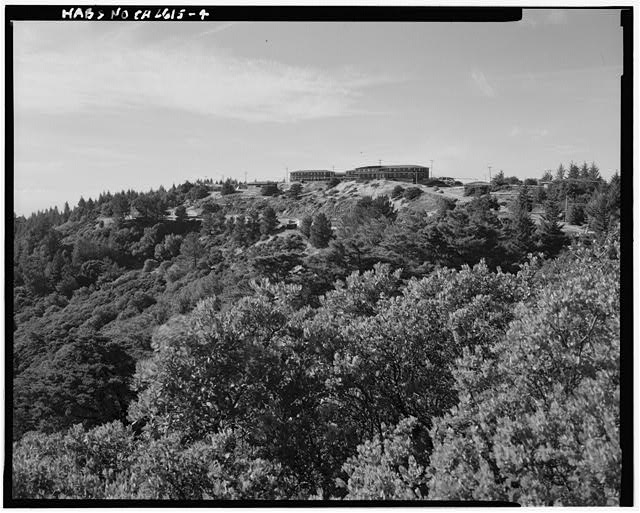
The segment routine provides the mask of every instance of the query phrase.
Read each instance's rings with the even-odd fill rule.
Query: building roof
[[[355,168],[356,170],[375,169],[399,168],[421,168],[426,169],[426,167],[424,166],[413,164],[399,164],[395,165],[381,165],[363,166]]]

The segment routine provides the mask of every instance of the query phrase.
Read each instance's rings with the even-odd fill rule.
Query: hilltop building
[[[346,175],[347,179],[362,180],[381,179],[397,181],[402,181],[415,183],[419,183],[429,178],[429,168],[423,166],[411,164],[412,165],[379,165],[358,167],[352,170],[347,170]]]
[[[365,180],[378,179],[416,183],[421,183],[429,178],[429,168],[423,166],[410,164],[412,165],[388,165],[366,166],[360,167],[341,173],[328,170],[298,170],[290,172],[290,181],[295,182],[318,182],[327,181],[333,178],[361,181]]]
[[[298,170],[290,172],[290,181],[295,182],[306,182],[323,181],[327,181],[336,176],[336,174],[334,171],[326,170]]]

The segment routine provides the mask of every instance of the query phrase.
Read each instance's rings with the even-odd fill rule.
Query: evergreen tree
[[[198,233],[190,232],[184,239],[180,248],[181,255],[188,261],[193,268],[196,268],[199,260],[203,253],[203,248],[200,242]]]
[[[276,213],[272,207],[268,206],[263,210],[262,214],[262,218],[260,222],[260,233],[264,235],[269,235],[274,232],[277,227],[279,222]]]
[[[564,180],[565,178],[565,169],[562,163],[561,163],[558,168],[555,176],[555,180],[560,181]]]
[[[111,201],[112,211],[114,217],[118,220],[122,219],[129,213],[130,207],[129,201],[124,193],[119,193],[115,194]]]
[[[549,182],[553,180],[553,175],[551,172],[551,170],[546,170],[543,175],[541,179],[541,181],[545,182]]]
[[[314,218],[310,230],[310,241],[313,246],[317,248],[322,248],[327,247],[332,235],[331,223],[324,213],[319,213]]]
[[[544,204],[545,210],[542,216],[538,231],[540,247],[545,256],[553,258],[558,254],[567,241],[566,235],[564,234],[558,221],[560,210],[556,201],[548,200]]]
[[[503,170],[500,170],[493,176],[491,180],[491,184],[497,187],[501,186],[506,184],[505,174],[504,174]]]
[[[612,222],[611,207],[607,193],[598,190],[594,195],[592,199],[587,205],[586,210],[589,220],[589,226],[596,234],[600,238],[606,237],[610,230]]]
[[[300,224],[299,229],[306,237],[310,237],[310,233],[311,227],[313,220],[311,216],[307,215],[306,215],[302,217]]]
[[[248,214],[246,221],[246,228],[247,240],[253,242],[259,239],[261,231],[261,223],[260,216],[258,210],[252,209]]]
[[[243,215],[236,217],[234,226],[233,231],[232,237],[235,242],[242,245],[246,242],[247,234],[245,218]]]
[[[65,222],[68,221],[71,214],[71,211],[68,202],[65,202],[64,207],[63,214],[63,219]]]
[[[187,213],[186,209],[184,205],[179,205],[175,210],[175,217],[177,222],[183,221],[187,219]]]
[[[287,195],[293,199],[299,199],[300,196],[302,192],[303,186],[299,183],[292,183],[287,193]]]
[[[579,226],[583,224],[585,220],[585,214],[583,206],[579,204],[570,204],[568,208],[567,215],[567,222],[570,224]]]
[[[516,200],[513,206],[513,210],[510,222],[509,237],[506,243],[507,247],[513,255],[514,260],[517,262],[523,261],[526,255],[534,249],[534,241],[535,225],[530,215],[531,201],[528,195],[527,187],[522,187]]]
[[[587,180],[590,179],[590,174],[589,167],[585,161],[580,168],[579,173],[579,178]]]
[[[620,175],[616,172],[612,177],[608,185],[607,192],[609,209],[613,220],[619,220],[620,216]]]
[[[221,192],[222,195],[226,195],[231,194],[235,192],[235,188],[232,183],[231,179],[227,179],[222,185]]]

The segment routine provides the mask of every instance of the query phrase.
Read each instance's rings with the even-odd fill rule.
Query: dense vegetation
[[[620,474],[619,417],[619,176],[606,182],[593,172],[589,180],[566,180],[563,171],[547,188],[521,187],[506,208],[488,193],[463,203],[441,198],[436,212],[398,210],[387,196],[354,198],[349,214],[333,219],[321,212],[301,219],[297,230],[280,225],[278,212],[306,200],[304,187],[293,187],[285,195],[268,190],[240,212],[237,203],[209,198],[214,187],[226,198],[242,197],[233,184],[191,183],[141,194],[130,191],[80,201],[77,207],[14,218],[13,496],[17,498],[272,499],[300,498],[509,500],[532,505],[601,505],[618,503]],[[588,231],[577,237],[567,236],[560,220],[568,203],[583,204]],[[415,201],[410,187],[393,195]],[[543,212],[536,223],[530,213],[536,208]]]

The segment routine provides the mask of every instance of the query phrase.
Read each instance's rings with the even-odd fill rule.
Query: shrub
[[[404,198],[408,200],[412,200],[417,198],[421,196],[423,192],[421,188],[415,187],[409,187],[411,188],[407,188],[404,192]]]
[[[403,196],[405,189],[400,185],[396,185],[392,191],[391,196],[392,199],[396,199]]]
[[[478,196],[490,193],[491,187],[489,184],[483,183],[469,183],[464,186],[464,196]]]
[[[277,184],[275,183],[270,183],[262,186],[261,190],[261,194],[264,196],[275,196],[279,195],[281,191],[279,189]]]

